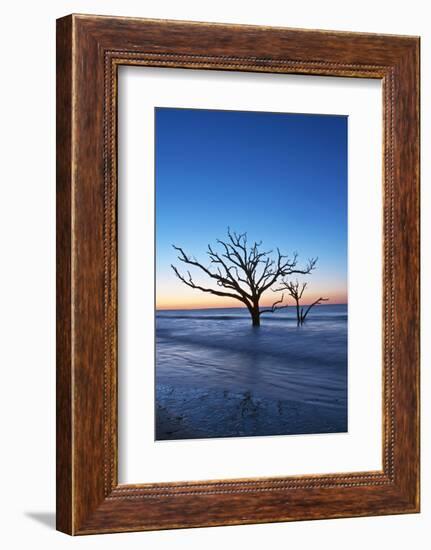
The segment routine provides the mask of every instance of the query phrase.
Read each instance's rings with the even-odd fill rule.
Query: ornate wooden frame
[[[419,512],[419,38],[413,37],[107,17],[72,15],[57,20],[57,529],[70,534],[79,534],[218,525]],[[116,165],[116,109],[117,67],[124,64],[202,69],[378,78],[383,81],[384,125],[384,264],[383,443],[383,470],[371,472],[198,482],[119,485],[117,478],[117,342]]]

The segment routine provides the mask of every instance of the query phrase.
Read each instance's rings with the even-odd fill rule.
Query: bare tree
[[[307,286],[307,283],[305,282],[301,284],[297,281],[295,282],[283,280],[279,288],[274,291],[287,291],[290,296],[295,300],[296,307],[297,321],[297,325],[299,326],[303,325],[308,314],[311,309],[316,305],[328,300],[328,298],[321,297],[309,305],[306,310],[300,305],[300,301]]]
[[[210,262],[207,266],[185,253],[181,247],[173,245],[174,249],[178,251],[178,259],[185,264],[196,268],[207,276],[218,288],[197,284],[188,270],[186,276],[179,272],[176,266],[171,266],[177,277],[186,285],[192,288],[221,297],[233,298],[238,300],[246,306],[251,316],[253,326],[260,326],[260,316],[265,313],[274,312],[288,306],[283,304],[284,294],[267,309],[260,309],[259,304],[264,293],[272,287],[280,278],[295,274],[308,274],[314,269],[317,259],[310,259],[305,267],[301,269],[297,267],[297,253],[293,254],[292,258],[282,255],[278,247],[276,256],[272,250],[266,251],[261,250],[262,242],[255,242],[249,247],[246,233],[238,234],[228,228],[226,241],[216,239],[221,251],[217,251],[208,244],[207,252]]]

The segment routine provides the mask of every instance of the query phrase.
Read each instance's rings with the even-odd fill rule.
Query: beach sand
[[[266,399],[255,397],[250,392],[238,393],[213,389],[177,389],[168,385],[157,385],[156,440],[189,439],[215,437],[226,437],[330,433],[347,432],[347,410],[342,414],[338,408],[297,402],[292,400]]]

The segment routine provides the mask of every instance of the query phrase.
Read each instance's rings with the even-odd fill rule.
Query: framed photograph
[[[57,20],[57,529],[72,535],[114,532],[419,512],[419,37],[76,15]]]

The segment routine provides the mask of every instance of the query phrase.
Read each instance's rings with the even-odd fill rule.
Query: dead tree
[[[265,313],[274,312],[288,306],[283,304],[284,294],[267,309],[260,309],[259,304],[264,293],[270,289],[279,279],[294,274],[309,274],[314,268],[317,259],[310,259],[303,269],[297,267],[298,256],[296,252],[291,258],[282,254],[277,247],[275,255],[272,250],[266,251],[261,250],[262,242],[255,242],[249,247],[246,233],[238,234],[228,228],[226,241],[217,239],[220,251],[216,250],[209,245],[207,251],[210,262],[207,266],[185,253],[181,247],[173,245],[174,249],[179,253],[178,260],[195,268],[206,276],[219,289],[209,286],[203,286],[195,282],[189,270],[186,276],[179,272],[176,266],[171,266],[176,275],[183,283],[191,288],[218,296],[236,299],[246,306],[252,319],[253,326],[260,326],[260,316]]]
[[[301,326],[303,325],[308,314],[312,307],[321,303],[324,301],[328,301],[328,298],[319,297],[319,298],[308,306],[305,311],[300,302],[304,292],[308,284],[305,282],[301,284],[297,281],[295,282],[283,280],[279,288],[274,291],[287,291],[290,296],[295,300],[296,308],[297,322],[297,326]]]

